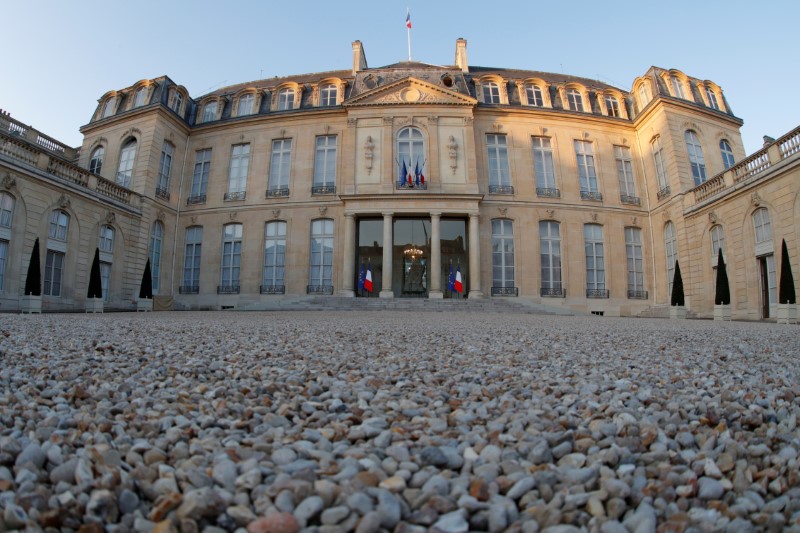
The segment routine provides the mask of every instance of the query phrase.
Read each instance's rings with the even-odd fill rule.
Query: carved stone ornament
[[[628,141],[625,137],[621,138],[621,145],[626,146],[628,145]]]
[[[453,175],[454,175],[457,167],[457,163],[458,157],[457,158],[458,145],[453,135],[450,135],[447,146],[449,159],[450,159],[450,167]]]
[[[369,175],[373,167],[374,150],[375,146],[374,142],[372,140],[371,136],[368,136],[365,142],[364,147],[365,166]]]
[[[196,225],[197,223],[197,217],[196,215],[192,215],[190,218],[190,222],[192,225]]]
[[[499,212],[501,217],[505,218],[507,214],[507,211],[508,209],[504,207],[498,207],[498,212]]]
[[[590,215],[590,217],[593,222],[597,222],[598,218],[598,213],[596,212],[592,212]]]
[[[492,128],[494,132],[498,132],[502,131],[503,127],[503,125],[498,123],[494,123],[492,126]]]
[[[273,219],[275,219],[279,218],[281,212],[280,209],[273,209],[272,212]]]
[[[0,186],[5,189],[9,190],[16,187],[16,180],[7,172],[0,183]]]
[[[554,219],[555,217],[555,210],[553,209],[548,209],[547,208],[546,213],[549,219]]]
[[[326,135],[329,134],[330,130],[330,125],[325,125],[324,127],[324,131]]]
[[[544,136],[547,134],[548,130],[548,128],[544,127],[540,127],[540,135]]]
[[[358,121],[358,119],[354,118],[348,118],[347,121],[347,126],[350,127],[354,127],[357,125]]]
[[[282,129],[281,128],[280,133],[281,138],[285,138],[286,136],[286,129]]]
[[[662,217],[664,221],[669,221],[671,217],[670,218],[670,214],[667,210],[663,210],[665,211],[662,211]]]
[[[120,140],[123,140],[133,136],[133,137],[140,136],[141,136],[141,132],[139,129],[135,128],[130,128],[127,130],[121,135]]]
[[[751,196],[751,200],[753,205],[757,207],[761,206],[762,200],[758,192],[753,192]]]
[[[116,214],[112,211],[108,211],[106,214],[105,218],[105,222],[108,224],[113,224],[116,220]]]
[[[384,118],[383,116],[383,121],[384,125],[389,125],[393,124],[394,120],[394,117],[385,116]]]
[[[716,212],[712,211],[708,213],[709,221],[713,224],[717,224],[719,220],[718,216],[717,216]]]
[[[470,126],[468,125],[472,125],[474,121],[474,118],[472,117],[464,117],[464,124]]]
[[[437,116],[428,116],[427,119],[429,124],[437,124],[439,119],[439,117]]]
[[[229,219],[232,220],[236,220],[238,216],[238,212],[236,211],[231,211],[229,214]]]
[[[61,194],[57,201],[57,204],[62,208],[68,208],[70,205],[70,198],[64,194]]]
[[[323,207],[319,207],[318,209],[320,216],[325,216],[326,213],[328,208],[325,206],[321,206]]]
[[[163,222],[165,219],[166,215],[164,211],[163,210],[159,210],[156,216],[156,219]]]
[[[634,226],[638,226],[638,217],[634,216],[631,219],[631,225]]]

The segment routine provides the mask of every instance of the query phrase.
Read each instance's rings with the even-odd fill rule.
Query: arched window
[[[719,146],[724,168],[726,170],[734,165],[735,161],[733,154],[732,149],[728,141],[724,139],[720,141]]]
[[[532,106],[543,107],[544,103],[542,89],[539,85],[533,84],[527,84],[526,87],[527,105]]]
[[[707,86],[705,89],[709,107],[715,110],[720,110],[720,107],[717,98],[716,94],[712,88]]]
[[[685,94],[683,82],[676,76],[672,76],[671,81],[673,92],[673,96],[680,98],[685,99]]]
[[[283,221],[274,221],[266,223],[265,230],[265,238],[263,271],[261,292],[265,293],[280,294],[285,292],[285,259],[287,224]]]
[[[145,98],[147,94],[148,87],[144,86],[137,89],[135,93],[133,106],[134,108],[139,107],[145,105]]]
[[[760,208],[753,213],[753,217],[755,233],[755,240],[756,244],[771,242],[772,238],[771,229],[771,224],[769,214],[767,208]]]
[[[507,294],[509,293],[497,289],[507,289],[515,287],[515,272],[513,224],[511,220],[503,219],[494,219],[492,222],[492,260],[493,274],[492,293]]]
[[[101,118],[105,118],[111,116],[114,112],[116,101],[116,97],[109,97],[105,102],[103,107],[102,114]]]
[[[719,250],[722,249],[724,255],[724,233],[722,225],[716,225],[711,228],[710,232],[712,248],[712,262],[715,266],[718,255]]]
[[[240,278],[241,260],[243,236],[243,225],[239,223],[226,224],[223,228],[223,238],[222,249],[220,286],[218,290],[219,293],[240,293]]]
[[[678,257],[677,250],[677,243],[674,225],[672,222],[667,222],[664,227],[664,232],[665,252],[667,272],[668,290],[667,299],[671,298],[676,261]]]
[[[62,210],[56,209],[51,212],[48,233],[48,241],[45,265],[44,294],[50,296],[61,297],[61,292],[63,276],[63,272],[67,247],[69,220],[69,215]]]
[[[124,144],[120,154],[119,166],[116,180],[118,184],[124,187],[129,188],[131,184],[132,174],[137,147],[137,139],[131,138]]]
[[[687,130],[685,133],[685,140],[690,164],[694,181],[694,185],[698,186],[706,181],[706,171],[704,158],[702,148],[695,132],[691,130]]]
[[[182,110],[183,100],[183,96],[177,89],[173,89],[172,95],[169,106],[172,110],[178,114],[181,114]]]
[[[552,221],[539,221],[540,245],[541,277],[541,287],[540,292],[542,296],[555,296],[560,297],[564,295],[562,283],[560,226],[558,222]]]
[[[640,110],[646,107],[650,100],[649,92],[647,83],[643,82],[638,86],[637,94],[639,102],[639,108]]]
[[[620,109],[619,102],[616,97],[609,95],[604,96],[604,100],[608,116],[613,117],[621,117],[621,113]]]
[[[501,103],[499,86],[496,82],[488,81],[482,83],[483,101],[487,104],[499,104]]]
[[[584,111],[583,100],[582,94],[576,89],[572,88],[567,90],[567,101],[569,110],[582,112]]]
[[[199,280],[201,264],[201,257],[203,233],[203,226],[193,226],[186,229],[183,280],[180,290],[181,294],[199,294]]]
[[[115,232],[112,226],[108,225],[101,225],[99,230],[98,247],[101,252],[109,253],[109,254],[113,253],[114,242],[114,238]]]
[[[95,174],[100,174],[104,157],[105,150],[103,146],[99,146],[93,150],[91,154],[89,167],[89,171]]]
[[[294,109],[295,97],[295,93],[294,89],[289,88],[285,88],[280,90],[278,94],[278,111],[290,110]]]
[[[255,98],[253,93],[247,93],[249,94],[244,94],[239,97],[237,111],[237,116],[244,116],[249,115],[253,113],[254,102]]]
[[[51,239],[59,241],[66,242],[67,240],[69,221],[69,215],[65,212],[61,210],[55,210],[51,212],[48,236]]]
[[[333,219],[320,219],[312,221],[309,266],[309,285],[308,292],[315,292],[332,293],[333,286],[332,281],[333,242],[334,232]]]
[[[337,105],[338,93],[338,89],[336,85],[332,84],[325,84],[320,89],[320,106],[324,107],[333,106]]]
[[[406,127],[399,131],[397,136],[398,176],[397,183],[402,184],[406,183],[410,178],[413,182],[416,178],[414,169],[419,168],[422,173],[425,162],[425,153],[424,138],[422,133],[418,128],[412,127]]]
[[[162,222],[157,220],[153,224],[151,231],[149,255],[151,266],[152,288],[155,294],[159,290],[160,282],[160,263],[162,250],[162,246],[164,234],[164,227]]]

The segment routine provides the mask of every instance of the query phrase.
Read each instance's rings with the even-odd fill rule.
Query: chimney
[[[455,64],[461,69],[463,73],[467,73],[469,70],[467,59],[467,54],[466,50],[467,42],[464,38],[458,38],[456,42],[456,47]]]
[[[352,43],[353,56],[352,71],[353,75],[360,71],[368,68],[366,59],[362,44],[360,40],[357,40]]]

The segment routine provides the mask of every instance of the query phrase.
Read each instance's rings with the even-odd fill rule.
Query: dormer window
[[[685,94],[683,84],[681,80],[675,76],[672,76],[671,79],[673,91],[673,96],[680,98],[685,99]]]
[[[105,118],[111,116],[114,111],[116,101],[116,97],[109,97],[104,104],[101,118]]]
[[[172,110],[178,114],[181,114],[181,110],[183,99],[182,95],[176,89],[173,93],[173,95],[170,106],[169,106]]]
[[[136,108],[145,105],[145,100],[148,88],[144,86],[136,90],[135,94],[134,99],[133,107]]]
[[[489,104],[501,104],[499,85],[494,82],[485,82],[482,84],[483,98],[484,103]]]
[[[278,111],[290,110],[294,109],[295,93],[294,89],[286,88],[280,90],[278,94]]]
[[[101,172],[105,149],[102,145],[94,149],[91,155],[89,167],[89,171],[95,174],[100,174]]]
[[[528,84],[526,87],[527,104],[530,106],[543,107],[544,105],[542,90],[540,86],[532,84]]]
[[[613,117],[621,117],[620,108],[617,98],[613,96],[607,95],[604,99],[605,104],[608,116]]]
[[[215,121],[217,114],[217,108],[218,104],[216,100],[208,103],[204,105],[203,111],[202,122],[206,122]]]
[[[254,96],[251,92],[250,94],[245,94],[241,96],[238,101],[237,116],[244,116],[248,115],[253,114]]]
[[[582,94],[578,90],[573,88],[568,90],[567,93],[568,108],[573,111],[577,111],[582,112],[584,111]]]
[[[336,85],[332,84],[328,84],[321,87],[320,92],[320,107],[326,107],[333,106],[337,105],[338,93],[338,89]]]
[[[705,90],[709,107],[715,110],[721,110],[715,93],[710,87],[706,87]]]
[[[640,110],[644,108],[649,102],[649,96],[648,89],[646,83],[641,83],[638,88],[638,94],[639,104]]]

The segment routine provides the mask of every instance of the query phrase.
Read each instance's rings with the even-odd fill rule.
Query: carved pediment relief
[[[352,106],[366,106],[422,104],[431,105],[451,105],[472,106],[478,102],[473,98],[429,83],[412,77],[409,77],[367,92],[343,104],[345,107]]]

